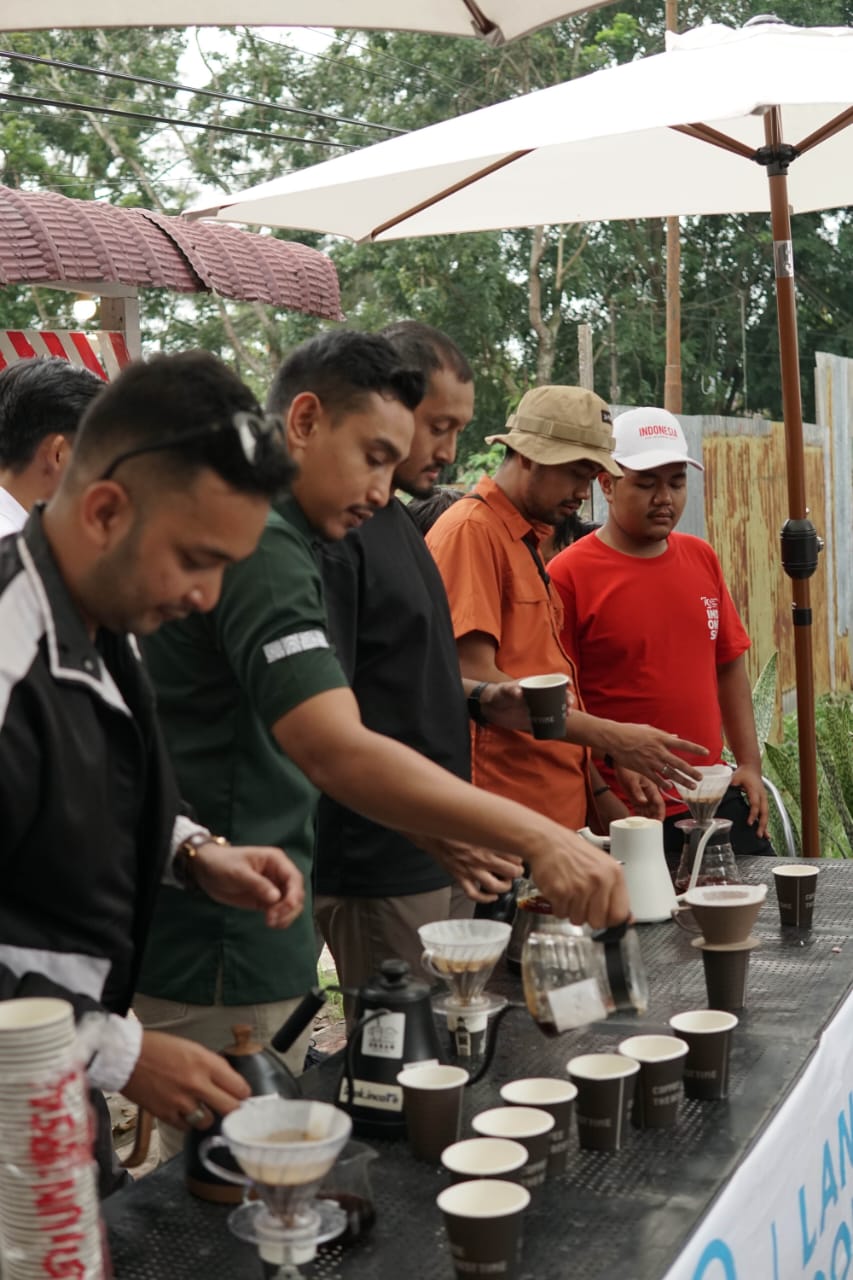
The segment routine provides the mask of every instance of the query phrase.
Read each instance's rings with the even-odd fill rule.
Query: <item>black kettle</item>
[[[387,959],[381,963],[379,972],[357,991],[355,1024],[349,1034],[338,1102],[351,1115],[354,1131],[361,1137],[396,1137],[405,1134],[402,1087],[397,1083],[397,1074],[406,1066],[417,1061],[444,1061],[432,1010],[430,986],[412,977],[407,962],[397,959]]]
[[[286,1065],[275,1053],[252,1039],[252,1027],[238,1024],[232,1027],[234,1041],[220,1051],[231,1067],[246,1080],[250,1087],[252,1096],[261,1096],[276,1093],[285,1098],[301,1097],[300,1085]],[[215,1115],[213,1124],[205,1130],[191,1129],[187,1135],[184,1150],[185,1179],[188,1190],[200,1198],[219,1203],[241,1203],[244,1193],[243,1188],[216,1177],[199,1159],[199,1147],[204,1140],[220,1132],[221,1117]],[[279,1052],[285,1052],[313,1019],[325,1000],[325,994],[315,987],[304,998],[272,1039],[272,1043]],[[223,1167],[237,1173],[238,1167],[228,1152],[222,1150],[216,1157]]]

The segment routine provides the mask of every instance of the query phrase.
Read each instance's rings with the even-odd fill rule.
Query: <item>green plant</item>
[[[493,475],[502,461],[504,454],[504,445],[496,444],[485,450],[470,454],[463,464],[457,467],[455,481],[466,490],[476,484],[484,473]]]
[[[344,1017],[343,997],[337,985],[338,981],[337,973],[333,970],[322,969],[318,965],[318,981],[321,988],[327,992],[327,999],[325,1009],[331,1022],[341,1021]]]
[[[853,700],[850,695],[828,694],[818,700],[816,708],[816,746],[818,770],[818,823],[822,856],[841,858],[853,857]],[[777,705],[777,656],[775,652],[760,674],[753,691],[753,701],[758,739],[762,747],[762,770],[780,790],[793,827],[797,849],[801,849],[801,815],[797,723],[795,714],[784,717],[782,742],[777,744],[768,741]],[[775,806],[771,800],[769,825],[771,839],[777,851],[784,848],[781,821]]]

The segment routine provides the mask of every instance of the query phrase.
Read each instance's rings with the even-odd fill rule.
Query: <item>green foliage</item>
[[[493,476],[503,459],[504,455],[504,445],[496,444],[487,448],[469,453],[464,465],[457,468],[457,481],[466,491],[475,485],[484,473]]]
[[[816,705],[816,745],[818,772],[818,822],[822,857],[853,857],[853,695],[824,695]],[[760,674],[752,692],[757,737],[762,750],[762,770],[779,789],[792,823],[797,851],[801,850],[802,818],[800,800],[799,760],[796,715],[784,716],[782,743],[770,742],[778,707],[777,694],[778,655],[774,652]],[[771,796],[770,804],[769,833],[775,849],[780,852],[786,848],[781,820]],[[727,749],[723,756],[734,766],[735,760]]]
[[[344,1019],[343,996],[337,985],[338,981],[337,973],[333,970],[325,970],[318,965],[318,982],[327,995],[325,1010],[330,1020],[336,1022]]]
[[[12,185],[180,212],[202,191],[235,191],[337,154],[501,100],[660,51],[664,41],[662,0],[622,0],[555,24],[504,48],[409,33],[338,32],[322,53],[306,53],[267,29],[225,31],[216,40],[200,35],[207,88],[257,101],[228,101],[22,62],[2,64],[13,92],[255,130],[254,137],[17,104],[0,104],[0,181]],[[597,388],[614,403],[662,402],[665,358],[665,239],[660,220],[532,229],[358,246],[306,231],[294,237],[327,251],[337,264],[348,322],[369,329],[403,317],[417,317],[446,330],[467,353],[476,371],[477,417],[461,440],[458,480],[470,472],[484,436],[501,428],[509,408],[529,385],[577,379],[576,324],[593,326]],[[686,412],[724,414],[756,410],[775,417],[781,413],[769,221],[759,214],[682,221],[682,354]],[[143,340],[148,348],[202,344],[230,358],[261,391],[286,350],[323,325],[285,312],[202,297],[191,300],[148,289],[141,298]],[[816,348],[853,356],[853,312],[847,283],[853,270],[853,211],[797,216],[795,228],[805,416],[814,416],[809,353]],[[165,81],[180,80],[187,31],[120,30],[6,34],[5,48]],[[0,327],[65,326],[71,323],[67,294],[11,287],[0,294]],[[775,0],[772,8],[782,19],[805,25],[845,25],[853,22],[853,0]],[[766,0],[681,0],[681,29],[709,20],[738,24],[767,8]],[[542,293],[538,315],[531,301],[534,280]]]

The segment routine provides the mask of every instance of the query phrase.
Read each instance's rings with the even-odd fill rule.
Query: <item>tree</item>
[[[9,63],[15,92],[118,106],[229,129],[220,132],[17,106],[0,115],[0,171],[5,182],[181,212],[203,188],[230,192],[326,157],[612,64],[658,52],[664,43],[662,0],[631,0],[582,14],[496,51],[478,42],[405,34],[339,32],[321,54],[308,54],[258,30],[237,30],[205,57],[207,89],[226,97],[181,94],[169,87],[103,80],[62,69]],[[280,232],[330,252],[339,272],[348,322],[370,328],[412,315],[446,329],[470,356],[477,376],[477,425],[462,447],[476,450],[530,384],[577,379],[575,326],[582,321],[594,328],[597,389],[621,403],[662,401],[665,333],[665,242],[662,220],[531,228],[358,246],[313,234]],[[682,354],[687,412],[780,412],[769,220],[754,215],[684,220],[682,243]],[[205,297],[192,301],[149,292],[141,304],[144,338],[170,349],[200,343],[233,360],[260,392],[286,349],[319,327],[316,321],[266,308]],[[816,347],[853,355],[853,319],[845,285],[853,267],[851,216],[846,211],[797,218],[795,231],[806,415],[813,413],[809,352]],[[166,81],[175,81],[187,33],[133,31],[17,35],[6,40],[15,49]],[[3,324],[69,322],[67,295],[8,289],[0,305]],[[738,24],[766,7],[766,0],[682,0],[678,13],[683,29],[707,19]],[[805,25],[853,22],[853,0],[775,0],[780,18]]]

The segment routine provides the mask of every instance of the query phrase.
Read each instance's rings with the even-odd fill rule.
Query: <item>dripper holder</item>
[[[423,926],[417,931],[424,948],[422,963],[427,971],[445,984],[448,990],[433,1000],[433,1010],[446,1018],[451,1062],[466,1067],[473,1076],[487,1059],[490,1036],[489,1020],[506,1007],[507,1000],[484,990],[510,939],[511,929],[505,922],[471,919],[440,921]]]

